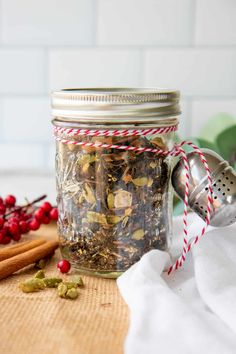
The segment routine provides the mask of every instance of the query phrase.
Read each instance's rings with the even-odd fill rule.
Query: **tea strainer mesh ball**
[[[211,216],[210,225],[220,227],[226,226],[236,222],[236,174],[232,167],[216,153],[208,149],[201,149],[206,159],[211,172],[213,192],[213,203],[211,211]],[[187,153],[187,157],[190,169],[189,192],[189,207],[203,219],[205,219],[207,212],[207,199],[208,183],[206,171],[200,159],[199,155],[195,152]],[[184,200],[186,178],[185,177],[185,170],[183,160],[181,159],[174,168],[172,174],[172,184],[178,196],[183,200]]]

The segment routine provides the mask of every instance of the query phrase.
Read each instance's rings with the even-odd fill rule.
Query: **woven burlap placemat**
[[[58,354],[114,354],[123,353],[123,345],[128,326],[128,310],[118,291],[115,281],[93,277],[83,276],[85,287],[80,290],[79,298],[75,301],[65,300],[58,297],[55,289],[47,289],[39,293],[25,294],[18,289],[19,282],[30,277],[36,272],[30,267],[1,281],[0,310],[0,352],[8,354]],[[35,238],[41,236],[52,239],[57,237],[55,225],[43,227],[33,235],[27,236],[23,239]],[[60,254],[58,250],[46,268],[47,276],[58,275],[56,264],[60,258]]]

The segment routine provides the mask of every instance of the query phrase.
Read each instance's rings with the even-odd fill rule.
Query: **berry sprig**
[[[46,201],[36,209],[35,204],[41,201],[46,198],[46,194],[25,205],[21,206],[16,206],[16,197],[12,195],[9,195],[4,199],[0,197],[0,244],[9,244],[12,240],[17,241],[21,240],[22,235],[32,231],[38,230],[42,224],[49,224],[53,220],[57,220],[58,216],[58,212],[57,208],[52,207],[50,203]]]

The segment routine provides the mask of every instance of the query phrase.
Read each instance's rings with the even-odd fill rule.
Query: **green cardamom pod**
[[[79,294],[77,289],[76,288],[72,288],[68,290],[66,294],[66,298],[71,299],[73,300],[77,298]]]
[[[34,278],[42,279],[45,278],[45,274],[43,270],[42,269],[38,271],[37,272],[34,276]]]
[[[79,285],[75,282],[71,281],[64,281],[63,284],[66,285],[67,289],[77,288],[78,286]]]
[[[46,287],[50,288],[54,288],[58,287],[58,284],[62,282],[62,279],[60,278],[45,278],[43,279],[45,286],[46,284]]]
[[[34,278],[27,280],[19,284],[19,288],[24,292],[27,293],[36,292],[45,289],[46,286],[45,285],[43,280],[39,278]]]
[[[78,286],[83,287],[84,285],[83,281],[81,277],[82,276],[77,275],[73,275],[75,276],[71,277],[71,281],[77,284]]]
[[[47,263],[46,259],[41,259],[35,263],[35,268],[40,269],[44,269],[46,267],[46,263]]]
[[[67,290],[68,290],[66,285],[62,282],[60,283],[59,284],[57,288],[57,290],[59,297],[66,298],[66,296]]]

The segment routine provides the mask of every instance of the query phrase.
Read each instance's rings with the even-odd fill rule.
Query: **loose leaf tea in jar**
[[[178,124],[179,106],[179,92],[154,89],[126,89],[79,89],[54,92],[52,96],[53,120],[57,148],[56,157],[56,175],[59,213],[58,228],[62,256],[67,259],[81,272],[109,277],[116,277],[140,259],[143,254],[153,249],[167,250],[171,237],[171,223],[172,195],[170,189],[171,158],[167,152],[173,147],[173,136]]]

